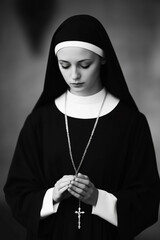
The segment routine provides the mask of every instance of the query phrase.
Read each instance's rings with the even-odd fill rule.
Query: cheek
[[[100,73],[100,67],[99,66],[95,66],[94,68],[90,70],[91,71],[87,73],[89,74],[87,74],[90,78],[94,79],[98,77],[99,77]]]
[[[60,69],[60,71],[63,77],[66,82],[68,81],[68,71],[64,71]]]

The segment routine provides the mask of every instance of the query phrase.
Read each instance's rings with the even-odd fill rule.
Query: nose
[[[77,67],[75,66],[76,67],[72,67],[71,73],[71,77],[73,80],[77,80],[80,79],[80,75],[81,76],[79,71]]]

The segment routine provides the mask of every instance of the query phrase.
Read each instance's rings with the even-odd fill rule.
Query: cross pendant
[[[74,212],[77,214],[78,214],[78,229],[82,228],[81,227],[81,214],[84,214],[86,212],[82,211],[81,212],[81,207],[79,205],[78,209],[79,210]]]

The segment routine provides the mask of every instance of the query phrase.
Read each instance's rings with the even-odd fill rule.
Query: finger
[[[65,175],[61,178],[64,179],[72,180],[76,177],[73,175]]]
[[[89,177],[86,175],[79,173],[78,173],[77,177],[80,178],[84,179],[88,179],[89,181]]]
[[[68,188],[69,193],[75,197],[81,200],[84,196],[76,191],[72,190],[74,189]]]
[[[68,186],[65,186],[59,190],[60,195],[61,194],[67,190],[68,188]]]
[[[79,188],[80,190],[84,190],[82,191],[86,192],[88,191],[88,186],[84,184],[77,181],[71,181],[71,185],[70,183],[69,188],[74,188],[72,187]]]
[[[86,193],[86,190],[84,188],[80,188],[74,185],[73,185],[69,186],[68,190],[69,189],[80,195],[84,197]]]
[[[59,190],[65,187],[69,187],[70,183],[70,181],[65,181],[67,182],[59,182],[61,183],[57,184],[57,187]]]
[[[64,177],[63,177],[59,180],[58,180],[56,184],[66,183],[67,184],[74,180],[74,176],[68,176],[70,177],[66,176]]]
[[[77,182],[82,184],[88,187],[90,187],[91,183],[90,185],[90,181],[91,180],[87,179],[76,177],[74,182]]]

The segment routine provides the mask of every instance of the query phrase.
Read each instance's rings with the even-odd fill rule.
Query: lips
[[[84,83],[71,83],[71,86],[77,87],[81,87]]]

